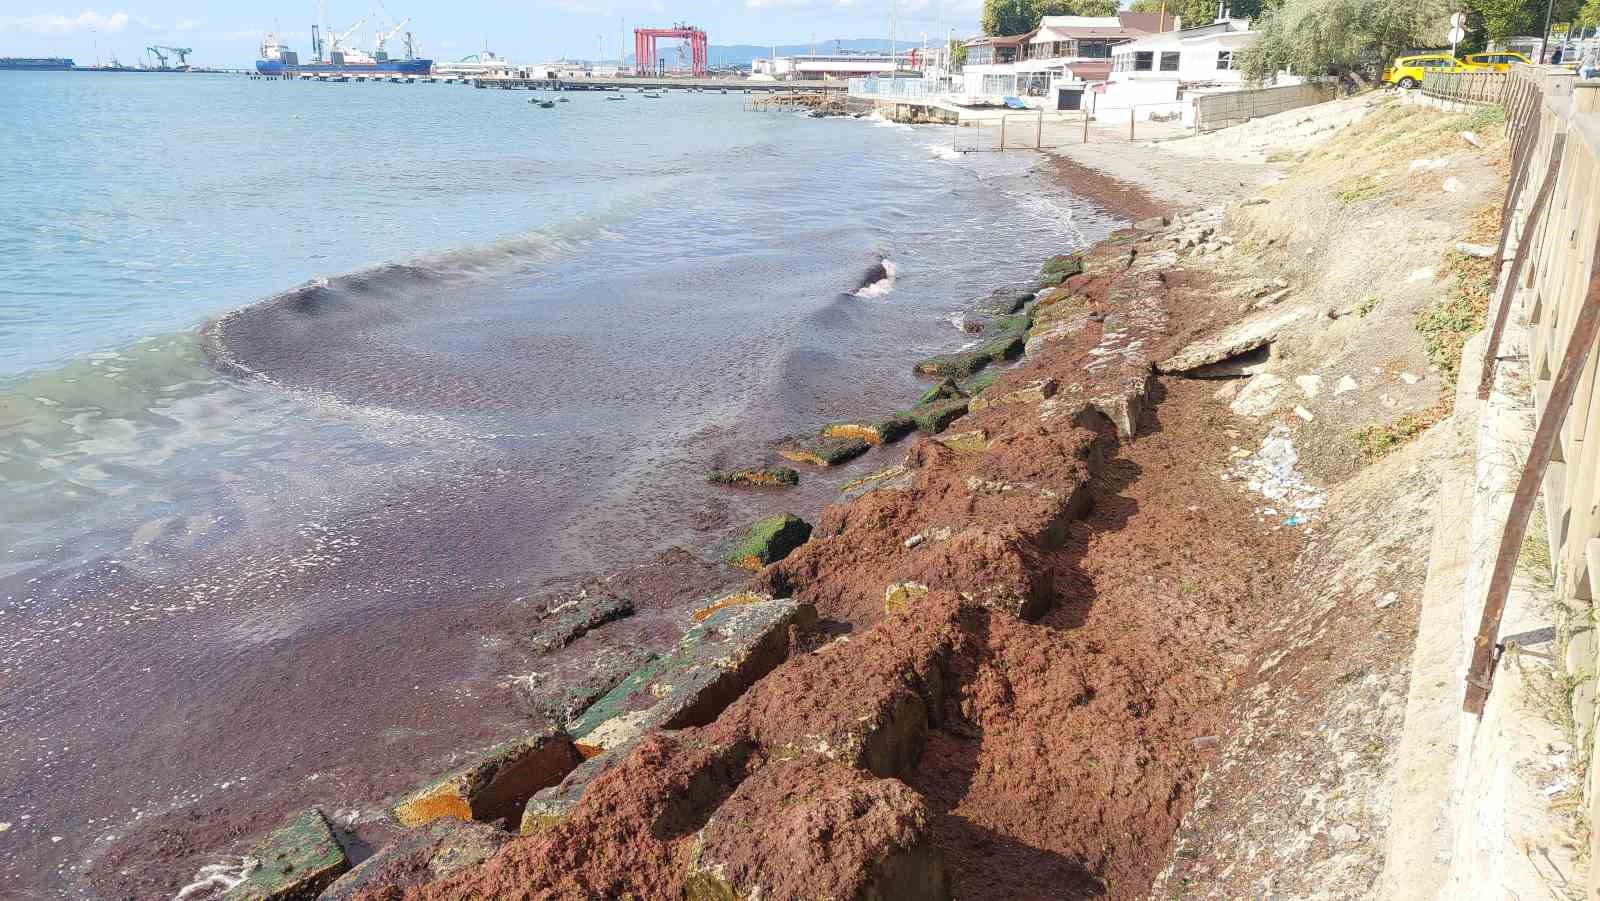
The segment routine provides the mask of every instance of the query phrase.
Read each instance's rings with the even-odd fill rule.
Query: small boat
[[[569,98],[563,96],[563,97],[558,98],[558,102],[566,103],[567,102],[571,102]]]
[[[546,109],[553,109],[555,106],[555,101],[545,100],[539,102],[539,107]]]
[[[649,99],[661,99],[661,95],[657,94],[650,94],[648,93],[643,95],[644,98]]]

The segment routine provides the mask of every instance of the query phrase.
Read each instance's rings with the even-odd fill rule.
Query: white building
[[[1257,40],[1259,33],[1249,30],[1249,19],[1222,19],[1207,25],[1148,35],[1113,48],[1109,80],[1096,99],[1096,109],[1132,109],[1135,118],[1166,117],[1177,113],[1185,124],[1193,123],[1193,98],[1203,94],[1241,90],[1245,82],[1238,63],[1238,54]],[[1291,83],[1281,78],[1279,84]]]
[[[887,54],[821,54],[757,58],[752,61],[752,76],[763,79],[789,80],[793,79],[804,80],[840,79],[876,75],[885,75],[914,68],[913,51],[891,56]]]
[[[1110,72],[1113,49],[1145,35],[1158,21],[1160,16],[1123,12],[1116,16],[1100,17],[1070,16],[1043,16],[1037,29],[1025,35],[983,38],[967,42],[967,57],[963,75],[963,92],[969,100],[993,103],[1007,97],[1018,97],[1030,105],[1054,108],[1073,108],[1063,97],[1061,89],[1066,86],[1076,96],[1080,96],[1085,82],[1104,80]]]

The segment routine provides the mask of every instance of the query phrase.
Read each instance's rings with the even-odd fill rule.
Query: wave
[[[942,144],[931,144],[925,145],[930,152],[932,158],[944,160],[953,160],[961,158],[961,154],[950,145]]]
[[[894,263],[886,258],[881,258],[868,269],[853,294],[856,298],[877,299],[887,296],[894,288],[897,270]]]

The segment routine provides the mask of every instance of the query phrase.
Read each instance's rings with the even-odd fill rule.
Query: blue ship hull
[[[280,60],[256,60],[257,73],[268,75],[279,75],[295,73],[356,74],[386,74],[427,75],[431,73],[432,60],[424,59],[388,60],[365,64],[302,63],[288,64]]]

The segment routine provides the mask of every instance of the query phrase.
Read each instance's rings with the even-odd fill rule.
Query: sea
[[[0,73],[0,697],[0,897],[162,896],[195,874],[164,871],[255,831],[304,798],[355,810],[448,765],[467,746],[516,734],[519,715],[494,694],[505,682],[478,624],[493,608],[562,578],[609,571],[677,548],[712,561],[718,541],[756,517],[787,510],[812,518],[846,481],[894,461],[887,447],[835,472],[806,471],[793,492],[742,492],[705,484],[709,467],[773,461],[775,439],[909,406],[924,388],[911,364],[971,342],[960,321],[992,289],[1026,283],[1045,257],[1092,242],[1119,223],[1043,178],[1034,153],[954,154],[952,128],[752,110],[744,93],[573,94],[550,110],[529,103],[530,93],[437,84],[309,84],[224,75]]]

